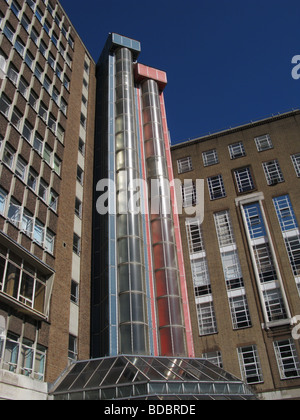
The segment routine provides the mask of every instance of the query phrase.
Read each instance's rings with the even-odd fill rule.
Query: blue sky
[[[120,0],[61,0],[62,5],[94,59],[97,61],[109,32],[115,32],[142,41],[142,51],[139,61],[147,65],[167,71],[169,83],[165,92],[168,122],[173,144],[213,132],[300,107],[300,80],[293,80],[291,74],[293,66],[291,62],[293,57],[300,54],[300,0],[187,0],[183,1],[157,0],[148,1]]]

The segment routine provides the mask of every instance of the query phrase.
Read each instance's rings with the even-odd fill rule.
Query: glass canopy
[[[50,395],[56,400],[191,400],[218,400],[222,399],[237,400],[245,400],[256,399],[255,395],[251,389],[240,380],[205,360],[197,359],[139,356],[118,356],[120,357],[96,359],[74,363],[68,369],[50,389]]]

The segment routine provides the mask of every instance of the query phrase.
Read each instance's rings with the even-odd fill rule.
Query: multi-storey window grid
[[[289,195],[285,195],[273,199],[274,205],[281,229],[283,237],[289,258],[291,267],[297,286],[299,294],[300,296],[300,232],[299,227],[293,208]]]
[[[226,193],[222,175],[216,175],[218,176],[211,177],[207,179],[209,190],[210,198],[212,201],[226,197]]]
[[[291,156],[291,158],[296,172],[298,179],[300,176],[300,153],[296,154]]]
[[[269,134],[268,134],[255,138],[255,142],[257,147],[257,150],[260,152],[268,150],[273,148],[273,144],[271,138]]]
[[[253,262],[258,277],[257,281],[261,294],[264,311],[267,323],[280,321],[288,319],[288,316],[286,304],[284,300],[283,287],[280,282],[278,267],[276,267],[273,255],[271,249],[270,239],[267,233],[266,227],[260,203],[256,202],[251,204],[247,204],[242,207],[246,221],[246,227],[249,237]]]
[[[191,157],[188,157],[180,159],[177,161],[178,169],[178,173],[181,174],[189,172],[193,170],[192,159]]]
[[[266,178],[268,185],[276,185],[285,181],[279,164],[278,160],[273,160],[268,162],[263,163],[263,166]]]
[[[212,294],[210,277],[208,267],[207,259],[203,239],[200,220],[198,219],[191,220],[186,220],[186,226],[187,236],[189,247],[190,259],[196,302],[200,335],[204,335],[215,334],[217,331],[217,324],[215,314]]]
[[[255,186],[252,174],[249,166],[244,168],[238,169],[234,171],[235,178],[239,194],[240,193],[242,193],[249,192],[255,189]]]
[[[242,272],[232,225],[229,211],[223,211],[214,215],[219,245],[227,291],[233,326],[234,329],[247,328],[252,326],[244,284]]]
[[[261,365],[259,358],[257,347],[254,344],[253,346],[238,348],[238,354],[241,372],[243,380],[249,384],[256,384],[264,382]]]
[[[295,344],[292,339],[288,339],[290,340],[286,340],[274,342],[274,346],[278,367],[280,374],[282,380],[290,379],[300,377],[300,362],[298,354],[296,348]]]

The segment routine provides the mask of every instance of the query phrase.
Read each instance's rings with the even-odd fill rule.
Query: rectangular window
[[[14,107],[11,118],[11,122],[15,127],[18,131],[19,130],[21,123],[23,115],[22,114],[18,109],[19,108]]]
[[[21,39],[18,37],[16,40],[14,47],[15,47],[15,48],[22,57],[24,57],[25,50],[25,46]]]
[[[18,177],[23,181],[25,180],[26,175],[27,163],[19,156],[17,160],[15,172]]]
[[[295,344],[290,338],[290,340],[286,340],[274,342],[274,346],[276,357],[281,379],[283,380],[300,377],[300,363]]]
[[[204,251],[204,247],[201,229],[201,225],[199,220],[196,219],[193,221],[186,222],[187,236],[189,247],[189,249],[190,255]]]
[[[29,170],[27,185],[35,192],[36,192],[37,184],[38,175],[31,167]]]
[[[182,186],[182,191],[183,207],[187,207],[194,206],[197,204],[197,198],[196,183],[194,182],[188,182],[186,180]]]
[[[229,302],[230,306],[233,325],[233,329],[235,330],[239,329],[248,328],[252,326],[246,295],[242,295],[241,296],[231,297],[229,297]]]
[[[0,188],[0,214],[3,215],[4,215],[5,211],[5,207],[6,203],[7,194],[4,190]]]
[[[49,200],[49,205],[50,209],[51,209],[55,212],[57,212],[58,202],[59,195],[53,190],[51,188]]]
[[[37,243],[38,243],[42,248],[44,244],[45,232],[45,227],[43,223],[38,220],[35,220],[34,231],[33,236],[33,240]]]
[[[84,172],[80,166],[78,164],[77,169],[77,180],[82,186],[83,184]]]
[[[276,184],[280,183],[284,182],[284,179],[278,160],[274,160],[264,163],[263,162],[263,166],[267,182],[269,186],[278,185]]]
[[[257,150],[260,152],[268,150],[273,148],[273,144],[271,138],[269,134],[265,135],[255,138],[255,142],[257,147]]]
[[[209,189],[210,197],[211,200],[215,200],[220,199],[226,197],[226,193],[222,175],[212,177],[208,178],[208,185]]]
[[[219,331],[217,331],[217,326],[213,302],[205,302],[203,303],[198,303],[197,306],[198,319],[200,332],[200,336],[215,334]]]
[[[53,255],[54,251],[55,234],[48,229],[47,228],[45,239],[45,245],[44,243],[45,249],[46,251]]]
[[[7,118],[8,116],[11,104],[11,102],[8,97],[4,94],[3,93],[0,99],[0,112],[6,116]]]
[[[14,149],[7,144],[6,144],[4,148],[3,155],[2,159],[5,164],[11,169],[12,169],[14,162],[15,153]]]
[[[249,192],[255,189],[255,187],[253,179],[250,168],[246,167],[247,168],[242,168],[234,171],[234,172],[236,183],[239,193],[242,193]]]
[[[8,38],[11,43],[13,42],[14,33],[15,33],[14,29],[7,21],[6,23],[3,30],[3,34]]]
[[[79,302],[79,284],[76,282],[72,280],[71,285],[71,302],[78,304]]]
[[[291,156],[292,160],[297,176],[298,177],[300,177],[300,153],[296,154]]]
[[[178,170],[178,174],[181,174],[189,172],[193,170],[192,159],[191,157],[188,157],[180,159],[177,162]]]
[[[238,353],[241,371],[242,377],[244,381],[248,384],[254,384],[261,383],[264,381],[260,362],[257,347],[255,346],[251,346],[238,349]]]
[[[77,343],[77,339],[75,336],[69,335],[69,345],[68,356],[69,360],[76,361],[78,357]]]
[[[73,252],[79,256],[81,251],[81,240],[79,236],[74,233],[73,240]]]
[[[244,146],[242,142],[240,142],[238,143],[233,144],[229,146],[229,150],[231,160],[236,159],[246,156],[246,154]]]
[[[23,128],[23,133],[22,133],[24,138],[30,143],[31,141],[33,130],[33,128],[31,124],[26,120],[25,120]]]
[[[38,194],[40,198],[44,201],[47,201],[48,191],[49,186],[42,178],[40,181]]]
[[[204,165],[205,167],[214,165],[219,163],[219,159],[218,157],[217,150],[213,149],[215,150],[212,150],[205,152],[202,154],[203,158]]]
[[[81,200],[79,200],[76,196],[75,203],[75,213],[80,219],[82,216],[82,204]]]
[[[62,162],[55,154],[54,156],[53,169],[59,177],[61,174],[61,168]],[[83,181],[83,174],[82,176],[82,183]],[[78,172],[77,173],[78,175]]]

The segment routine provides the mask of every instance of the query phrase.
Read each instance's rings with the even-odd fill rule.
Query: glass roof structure
[[[56,400],[195,400],[246,400],[257,399],[252,390],[240,380],[205,360],[198,359],[140,356],[118,356],[77,362],[71,365],[50,390],[50,394]]]

